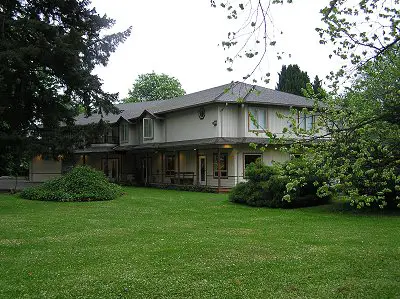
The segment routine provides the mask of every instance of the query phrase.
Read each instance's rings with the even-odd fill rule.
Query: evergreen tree
[[[26,0],[9,0],[0,2],[0,153],[0,166],[5,170],[9,157],[5,153],[12,154],[27,146],[31,147],[31,142],[46,139],[47,132],[54,132],[61,123],[71,125],[79,107],[84,107],[86,113],[99,112],[118,112],[113,103],[119,95],[103,92],[101,79],[91,73],[96,65],[106,65],[111,54],[130,34],[130,28],[123,32],[106,35],[104,30],[111,28],[115,22],[105,15],[101,16],[91,7],[89,0]],[[52,147],[45,151],[55,151]],[[56,143],[48,142],[56,147]]]
[[[326,97],[326,92],[322,87],[322,80],[319,79],[318,75],[316,75],[312,84],[312,88],[315,95],[320,99],[322,99],[325,95]]]
[[[322,88],[322,80],[319,79],[318,75],[315,76],[312,86],[315,94],[319,93],[319,92]]]
[[[306,72],[300,70],[299,65],[289,65],[287,68],[284,64],[279,74],[279,78],[278,83],[276,89],[277,90],[293,94],[302,96],[303,94],[302,89],[306,88],[307,83],[310,83],[310,80]]]

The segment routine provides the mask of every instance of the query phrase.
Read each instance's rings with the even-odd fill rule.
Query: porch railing
[[[140,175],[128,174],[122,174],[121,177],[122,181],[125,181],[133,183],[136,182],[144,184],[157,185],[173,185],[177,186],[182,185],[202,185],[207,186],[213,188],[230,189],[238,183],[244,180],[243,176],[237,176],[229,175],[226,177],[220,178],[220,185],[218,185],[218,178],[213,176],[213,174],[206,174],[206,180],[203,185],[199,182],[198,177],[194,172],[181,172],[179,175],[176,173],[172,175],[171,174],[167,175],[166,173],[162,174],[150,174],[147,180]]]
[[[115,136],[108,135],[104,136],[100,136],[96,138],[95,138],[90,142],[93,144],[118,144],[119,142],[119,136]]]

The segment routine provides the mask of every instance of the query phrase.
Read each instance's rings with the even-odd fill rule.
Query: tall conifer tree
[[[299,66],[295,64],[296,65],[288,65],[290,66],[283,65],[281,71],[278,75],[279,75],[279,80],[275,90],[277,90],[293,94],[303,96],[302,89],[306,88],[306,84],[311,82],[306,72],[300,70]]]
[[[107,35],[105,31],[113,26],[115,21],[105,16],[100,16],[87,0],[9,0],[0,2],[0,147],[0,172],[4,172],[11,155],[36,140],[46,140],[47,132],[53,132],[61,124],[71,124],[78,107],[84,107],[87,114],[94,112],[116,112],[113,102],[119,98],[117,94],[103,92],[101,78],[91,73],[97,65],[106,65],[111,54],[130,34],[131,29],[122,32]],[[54,141],[47,145],[57,145]],[[46,152],[54,149],[46,147]]]

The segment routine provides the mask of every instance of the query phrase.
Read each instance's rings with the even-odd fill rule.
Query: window
[[[144,118],[143,121],[143,138],[146,139],[153,139],[154,127],[154,120],[150,118]]]
[[[165,166],[166,171],[166,175],[169,176],[174,176],[175,172],[175,155],[167,155],[165,161],[166,168]]]
[[[249,111],[248,124],[249,131],[261,131],[265,129],[266,129],[267,125],[266,120],[266,109],[258,107],[249,107]]]
[[[312,129],[314,124],[314,116],[309,114],[304,114],[303,112],[299,112],[298,115],[298,123],[299,129],[307,130],[307,131]]]
[[[128,134],[129,130],[128,124],[124,123],[121,126],[121,142],[128,142],[129,138]]]
[[[251,163],[257,162],[255,161],[258,159],[262,159],[262,154],[244,154],[244,168],[243,170],[245,174],[245,170],[247,166]]]
[[[220,156],[220,160],[219,162],[220,166],[221,178],[228,178],[228,154],[226,153],[221,153]],[[214,178],[218,178],[218,154],[215,153],[213,156],[213,168]]]

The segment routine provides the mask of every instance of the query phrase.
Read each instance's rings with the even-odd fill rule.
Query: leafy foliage
[[[240,183],[232,189],[229,195],[230,201],[237,203],[246,204],[251,206],[277,208],[292,208],[319,205],[327,202],[330,197],[326,195],[317,196],[318,185],[322,182],[322,179],[311,173],[304,171],[298,171],[306,169],[303,161],[295,158],[291,163],[297,164],[296,171],[291,171],[287,163],[281,164],[276,164],[273,166],[266,166],[259,160],[255,163],[251,163],[246,169],[246,175],[249,181]],[[304,178],[297,189],[291,188],[292,181],[300,178]],[[290,188],[290,198],[286,197],[288,188]]]
[[[303,96],[302,89],[306,88],[307,83],[311,83],[309,77],[306,72],[300,70],[299,66],[297,64],[293,65],[288,65],[290,66],[283,65],[281,71],[278,75],[279,75],[279,79],[276,88],[276,90],[293,94]]]
[[[399,49],[396,47],[373,61],[366,64],[359,75],[352,88],[347,90],[342,96],[327,97],[320,100],[313,92],[312,88],[308,88],[309,96],[315,99],[316,106],[313,111],[319,115],[315,130],[300,135],[292,131],[299,138],[299,142],[294,143],[289,150],[293,152],[302,152],[309,169],[317,174],[323,174],[326,178],[324,185],[319,188],[319,192],[327,194],[336,191],[344,193],[350,197],[353,205],[358,207],[369,206],[389,207],[400,206],[400,96],[399,92],[400,88],[400,60]],[[297,188],[304,180],[293,181],[292,188]]]
[[[124,102],[137,102],[150,101],[163,100],[185,95],[185,91],[182,89],[181,84],[178,79],[169,76],[165,74],[157,74],[153,72],[151,73],[143,74],[138,77],[135,81],[132,88],[129,92],[128,98],[124,99]]]
[[[250,164],[246,166],[245,173],[246,177],[249,181],[256,182],[260,182],[269,180],[272,175],[276,174],[277,170],[273,167],[271,167],[266,165],[258,158],[255,163],[250,163]]]
[[[33,200],[50,201],[96,201],[111,200],[116,198],[121,195],[121,187],[108,181],[104,174],[100,171],[95,170],[87,166],[80,166],[74,168],[72,171],[58,178],[56,178],[46,182],[39,186],[26,189],[20,194],[22,198]]]
[[[330,95],[318,89],[318,80],[314,80],[314,87],[309,84],[306,88],[306,93],[315,103],[314,109],[303,109],[304,115],[313,117],[316,121],[312,128],[305,130],[296,125],[298,112],[294,108],[289,119],[291,127],[284,130],[285,136],[274,141],[287,144],[288,139],[294,141],[289,147],[289,153],[296,154],[301,153],[306,167],[287,164],[294,171],[311,171],[325,180],[318,188],[319,195],[326,195],[338,191],[350,196],[353,205],[359,207],[376,205],[382,208],[390,206],[400,206],[400,184],[399,125],[400,121],[399,74],[400,11],[398,7],[399,1],[371,0],[345,1],[334,0],[321,10],[323,24],[317,29],[321,46],[332,42],[334,49],[331,54],[343,59],[344,63],[340,69],[331,71],[328,84],[333,89]],[[238,30],[228,34],[229,41],[228,48],[239,45],[239,50],[235,57],[226,61],[231,64],[245,53],[255,51],[261,43],[264,55],[259,56],[256,69],[260,64],[269,45],[266,41],[268,36],[268,28],[272,25],[269,10],[271,4],[277,3],[292,2],[281,0],[253,1],[249,0],[239,4],[241,14],[247,15],[249,24],[245,24]],[[306,176],[290,176],[288,188],[285,192],[285,199],[290,201],[294,198],[290,193],[298,189],[307,181]],[[343,92],[339,92],[343,78],[354,85]],[[236,3],[229,1],[220,5],[229,11],[235,10]],[[238,32],[249,31],[243,43],[238,40]],[[265,38],[264,43],[250,41],[260,36],[260,31]],[[217,7],[216,1],[212,0],[210,5]],[[271,132],[266,132],[268,136],[272,136]]]
[[[103,92],[101,79],[91,73],[98,64],[106,65],[111,54],[115,51],[117,46],[129,36],[131,29],[121,32],[107,35],[105,31],[113,26],[115,21],[105,16],[98,15],[95,9],[90,6],[90,1],[86,0],[24,1],[10,0],[0,2],[0,147],[2,164],[6,164],[8,160],[3,152],[15,156],[17,152],[26,152],[33,143],[39,140],[52,139],[61,123],[67,126],[73,125],[73,117],[77,114],[79,107],[84,107],[86,113],[98,112],[103,113],[118,112],[113,103],[119,95]]]
[[[316,75],[312,84],[312,88],[314,93],[317,97],[321,99],[322,98],[326,96],[327,92],[323,89],[322,85],[322,81],[323,80],[319,79],[318,75]]]
[[[321,44],[332,43],[334,47],[333,54],[351,63],[356,69],[368,62],[383,54],[399,43],[400,39],[400,31],[399,22],[400,16],[399,1],[373,0],[361,0],[355,3],[346,1],[334,0],[321,10],[322,18],[324,25],[316,29],[319,34]],[[345,64],[339,72],[335,74],[332,71],[332,78],[337,78],[344,75],[350,77],[351,71]],[[333,81],[333,86],[337,86],[338,81]]]
[[[338,78],[344,75],[349,76],[351,72],[347,65],[353,65],[355,69],[385,52],[400,41],[400,29],[399,25],[400,11],[398,7],[399,1],[373,0],[344,1],[340,0],[334,0],[320,10],[323,24],[317,29],[320,39],[320,44],[325,45],[331,41],[335,47],[330,57],[335,55],[350,63],[345,63],[339,72],[331,71],[331,85],[338,88]],[[275,52],[278,60],[284,55],[284,51],[274,51],[279,41],[275,37],[283,32],[276,32],[271,14],[271,8],[273,4],[293,3],[293,0],[248,0],[239,2],[210,0],[211,7],[225,9],[227,18],[233,21],[234,28],[228,32],[227,37],[221,44],[224,50],[238,50],[226,58],[225,62],[229,65],[228,70],[232,72],[234,63],[239,59],[257,58],[254,66],[250,66],[249,74],[242,78],[247,79],[253,75],[255,71],[262,62],[267,52]],[[269,83],[269,73],[261,76],[261,80]],[[256,83],[257,79],[252,80]]]

